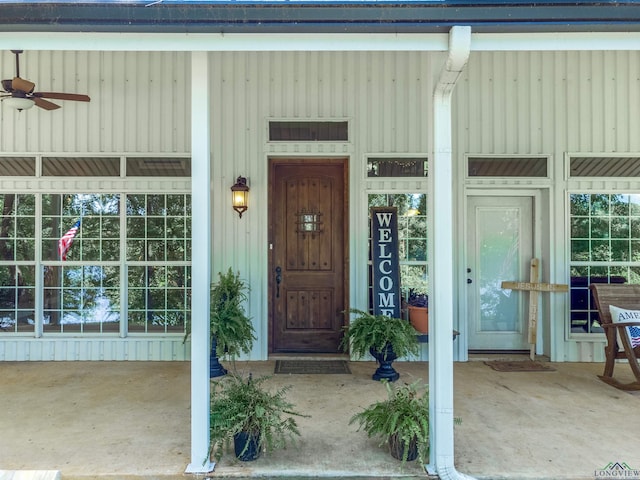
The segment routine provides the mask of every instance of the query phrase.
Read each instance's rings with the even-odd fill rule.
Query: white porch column
[[[210,334],[209,321],[211,268],[211,233],[210,146],[209,81],[208,52],[191,52],[191,102],[192,200],[192,270],[191,343],[191,462],[186,468],[186,473],[204,473],[212,471],[215,464],[209,461],[209,418],[210,396],[209,361],[209,338]]]
[[[429,473],[435,473],[442,479],[452,479],[471,478],[456,471],[454,466],[453,409],[453,341],[452,337],[454,306],[454,266],[453,207],[452,130],[451,98],[454,87],[469,58],[471,41],[471,28],[466,26],[454,26],[449,33],[449,53],[434,92],[434,125],[432,175],[430,175],[431,197],[430,205],[433,218],[433,271],[431,275],[431,293],[434,302],[429,307],[434,309],[434,315],[429,315],[429,374],[431,443]]]

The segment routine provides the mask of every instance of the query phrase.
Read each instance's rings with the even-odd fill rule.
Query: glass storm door
[[[501,281],[528,281],[530,261],[533,255],[533,199],[529,197],[514,197],[498,196],[494,197],[470,196],[468,200],[468,270],[467,268],[469,350],[527,350],[528,346],[526,335],[528,296],[526,292],[501,289]]]

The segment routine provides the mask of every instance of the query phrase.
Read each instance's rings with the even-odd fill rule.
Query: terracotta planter
[[[428,334],[428,308],[424,307],[420,307],[408,306],[410,322],[417,331],[423,334]]]

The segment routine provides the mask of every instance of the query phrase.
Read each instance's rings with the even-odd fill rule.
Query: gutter
[[[441,480],[450,479],[470,479],[474,478],[456,471],[454,464],[453,344],[452,339],[454,308],[454,277],[453,196],[452,121],[451,102],[453,90],[470,57],[471,39],[471,26],[453,26],[449,32],[449,43],[448,56],[434,90],[433,101],[433,113],[434,127],[432,173],[430,184],[432,191],[430,203],[434,227],[433,256],[434,261],[431,287],[433,298],[434,315],[429,316],[429,330],[435,338],[430,344],[429,379],[431,432],[432,446],[430,454],[430,463],[427,467],[428,474],[437,474]],[[438,208],[433,208],[436,199]]]
[[[251,1],[219,0],[202,1],[150,0],[121,1],[99,0],[90,1],[0,0],[0,22],[3,32],[99,32],[166,33],[436,33],[446,33],[456,25],[470,25],[476,33],[504,32],[577,31],[640,31],[640,1],[552,0],[541,2],[518,0],[494,0],[479,2],[470,2],[466,0],[426,0],[384,1],[362,0],[341,2],[336,0],[255,0]]]

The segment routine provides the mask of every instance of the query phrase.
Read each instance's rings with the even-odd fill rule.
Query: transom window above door
[[[348,141],[349,126],[347,121],[269,121],[269,141],[290,142],[319,142],[340,141],[344,142]]]
[[[569,161],[570,177],[609,177],[636,178],[640,177],[640,157],[626,156],[604,156],[600,157],[590,156],[572,156]]]
[[[548,157],[468,157],[468,177],[533,177],[544,178],[548,176]]]
[[[367,158],[367,177],[426,177],[428,172],[428,159],[425,157],[387,157],[378,156]]]

